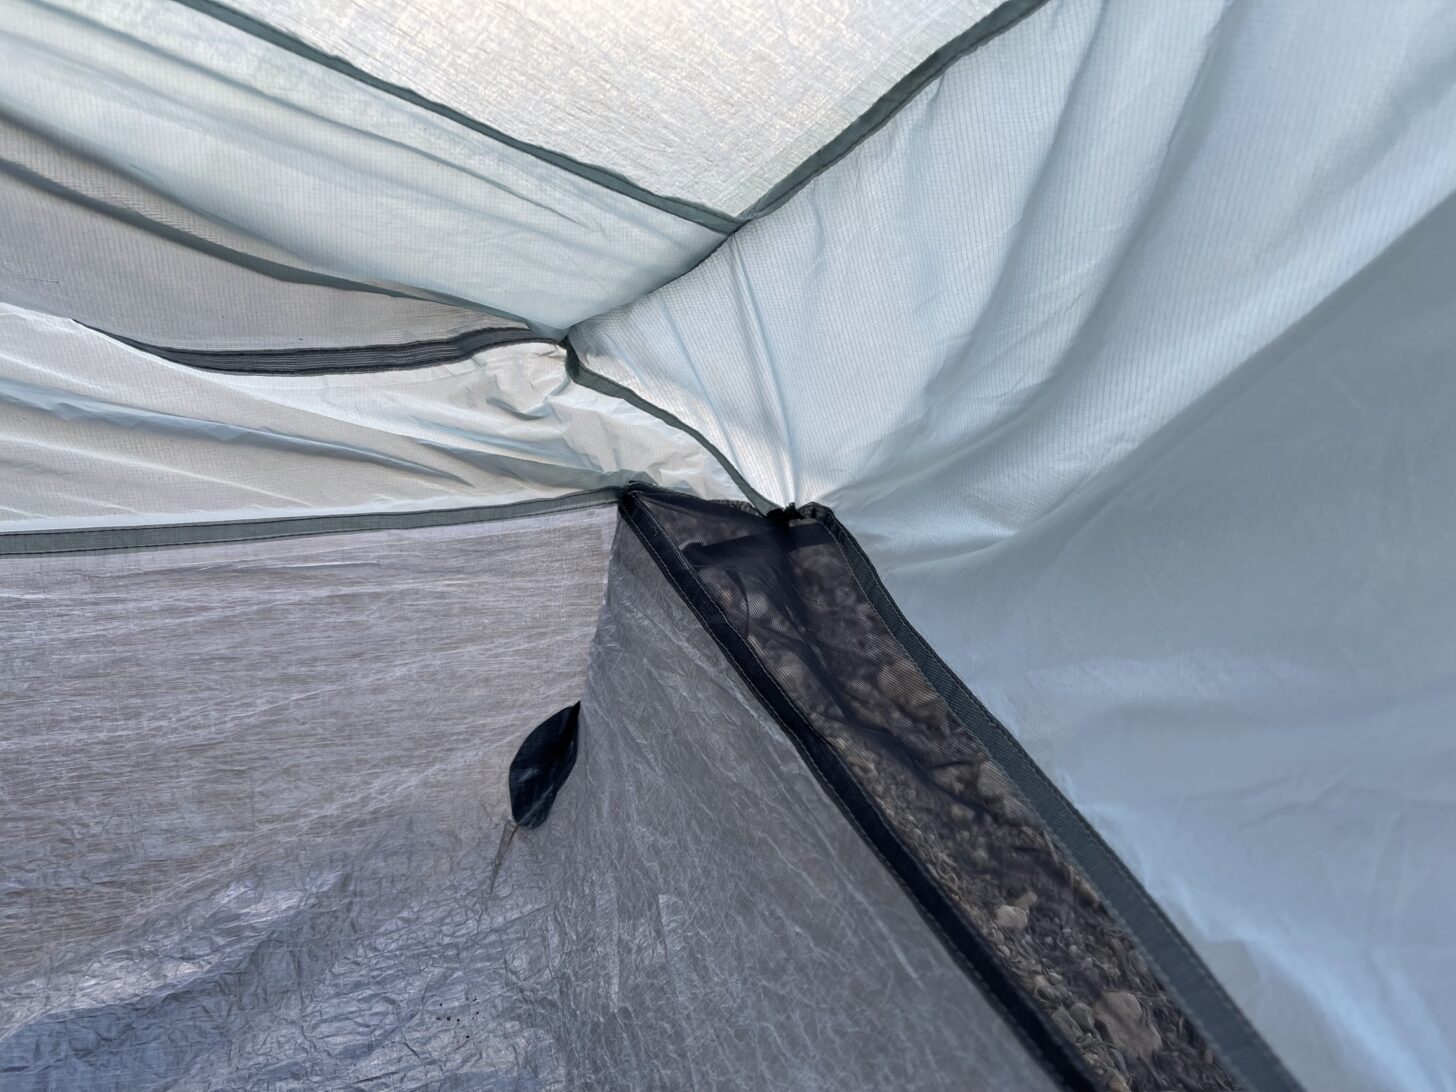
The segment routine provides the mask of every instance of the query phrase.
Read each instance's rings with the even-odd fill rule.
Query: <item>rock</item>
[[[1078,1001],[1072,1005],[1070,1011],[1071,1016],[1080,1027],[1089,1032],[1095,1031],[1095,1021],[1092,1009],[1083,1002]]]
[[[1109,1079],[1107,1085],[1108,1092],[1131,1092],[1131,1089],[1123,1077],[1117,1074],[1112,1074]]]
[[[957,825],[963,827],[975,823],[976,815],[971,809],[958,802],[951,802],[948,808],[948,813]]]
[[[1140,1059],[1145,1059],[1162,1047],[1161,1035],[1146,1019],[1140,1002],[1132,994],[1121,991],[1110,991],[1102,996],[1094,1007],[1094,1018],[1107,1040],[1122,1051]]]
[[[1033,992],[1042,1000],[1047,1001],[1055,999],[1058,992],[1049,980],[1043,975],[1036,975],[1032,981]]]
[[[1014,906],[1029,910],[1038,902],[1038,895],[1034,891],[1028,890],[1012,902]]]
[[[1141,953],[1136,949],[1129,949],[1127,956],[1128,962],[1133,971],[1138,975],[1146,977],[1150,974],[1149,969],[1145,959]]]
[[[1083,1034],[1065,1008],[1058,1007],[1052,1014],[1052,1022],[1063,1035],[1070,1041],[1075,1043]]]
[[[1128,1071],[1126,1061],[1122,1051],[1114,1047],[1110,1049],[1110,1054],[1117,1069],[1123,1076],[1128,1076]]]
[[[1001,905],[995,912],[994,920],[999,927],[1006,931],[1017,932],[1026,929],[1029,919],[1028,911],[1018,906],[1010,905]]]
[[[1003,772],[993,763],[987,762],[981,766],[976,779],[976,792],[985,799],[994,801],[1002,799],[1013,792],[1012,784]]]
[[[976,767],[970,763],[955,763],[930,770],[931,781],[954,795],[961,795],[976,782]]]
[[[1020,825],[1032,825],[1036,820],[1036,815],[1021,799],[1013,794],[1004,796],[996,802],[996,807],[999,813],[1009,821]]]

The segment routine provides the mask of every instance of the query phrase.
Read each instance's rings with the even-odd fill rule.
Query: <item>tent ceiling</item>
[[[813,0],[785,5],[771,0],[738,0],[717,4],[685,4],[670,0],[361,0],[324,4],[309,0],[240,0],[234,6],[389,81],[402,85],[519,138],[619,172],[649,189],[735,213],[748,205],[855,118],[932,51],[991,12],[997,0]]]
[[[5,117],[207,219],[249,239],[249,251],[287,252],[302,267],[352,281],[391,285],[526,321],[542,332],[558,334],[582,319],[640,296],[694,264],[723,238],[718,231],[569,170],[493,136],[171,0],[13,2],[0,5],[0,111]],[[16,301],[0,268],[0,300]]]

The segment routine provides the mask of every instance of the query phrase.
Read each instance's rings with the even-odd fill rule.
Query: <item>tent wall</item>
[[[1053,1083],[815,777],[632,531],[619,531],[600,619],[611,509],[464,527],[0,561],[6,645],[16,649],[3,698],[32,729],[3,743],[9,823],[0,891],[0,1055],[10,1089],[311,1088],[319,1086],[613,1088],[979,1087],[995,1092],[1052,1092]],[[510,830],[505,774],[513,749],[540,718],[581,697],[582,757],[542,828]]]
[[[1005,4],[811,0],[787,19],[751,0],[700,14],[634,5],[577,21],[575,5],[375,0],[327,12],[287,0],[9,0],[0,12],[0,689],[13,729],[0,737],[0,1062],[19,1087],[955,1087],[1066,1092],[1450,1090],[1456,971],[1445,911],[1456,902],[1456,747],[1446,726],[1456,691],[1453,377],[1456,160],[1455,10],[1440,0],[1409,0],[1393,18],[1342,0],[1311,14],[1271,0],[1014,0]],[[534,724],[580,698],[581,758],[540,830],[511,822],[507,765]],[[484,48],[507,59],[475,81]],[[607,559],[616,498],[626,520]]]
[[[567,1088],[757,1089],[978,1087],[999,1092],[1047,1092],[1054,1087],[971,978],[949,957],[936,934],[835,803],[633,532],[620,530],[582,706],[582,758],[541,830],[518,832],[513,848],[549,878],[550,947],[560,973],[550,995],[559,1011]],[[514,882],[507,861],[500,882]]]
[[[8,469],[0,503],[0,528],[4,533],[315,516],[324,513],[379,513],[555,500],[644,477],[709,496],[736,497],[739,493],[718,462],[694,440],[638,409],[568,380],[561,346],[538,339],[472,351],[440,347],[445,362],[403,370],[356,371],[329,352],[291,354],[294,368],[344,368],[334,374],[246,374],[195,367],[148,353],[71,321],[0,305],[0,460]],[[243,353],[211,366],[236,368],[258,360]],[[378,353],[389,359],[399,349],[385,346]]]
[[[1141,889],[1000,726],[908,628],[857,544],[830,512],[816,506],[762,517],[744,508],[634,488],[622,498],[624,518],[852,823],[942,937],[945,946],[1066,1089],[1128,1089],[1141,1092],[1170,1088],[1290,1090],[1296,1086]]]
[[[1444,911],[1453,904],[1452,645],[1455,436],[1449,426],[1456,159],[1436,153],[1456,130],[1456,18],[1446,3],[1405,3],[1398,18],[1374,18],[1366,5],[1327,4],[1316,17],[1279,3],[1169,5],[1055,0],[956,66],[845,159],[669,287],[571,333],[584,364],[698,427],[772,500],[827,502],[862,542],[907,616],[1126,860],[1298,1077],[1317,1090],[1445,1089],[1455,1068],[1456,982]]]
[[[161,346],[217,350],[298,348],[390,344],[435,340],[483,329],[520,327],[518,323],[467,308],[413,297],[398,289],[343,280],[253,236],[201,216],[119,172],[0,116],[0,199],[6,214],[0,218],[0,298],[7,304],[75,320],[110,333]]]
[[[310,266],[345,279],[404,286],[530,322],[543,332],[558,332],[574,322],[632,299],[687,268],[721,240],[722,233],[557,167],[502,141],[169,0],[96,4],[18,0],[0,9],[0,112],[202,214],[291,253]]]
[[[0,640],[7,651],[0,691],[12,730],[0,736],[0,1066],[6,1089],[294,1089],[351,1086],[420,1087],[453,1073],[551,1073],[550,1006],[520,981],[543,965],[549,917],[537,886],[492,899],[492,869],[507,813],[505,769],[521,737],[543,717],[580,697],[603,591],[614,510],[603,508],[507,522],[171,549],[0,559]]]

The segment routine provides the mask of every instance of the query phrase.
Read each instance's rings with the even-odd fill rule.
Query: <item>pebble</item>
[[[959,802],[951,802],[948,809],[949,814],[956,824],[962,826],[973,824],[976,820],[976,814],[969,808]]]
[[[988,762],[981,766],[976,779],[976,791],[983,797],[989,800],[999,800],[1010,794],[1013,788],[1008,778],[994,763]]]
[[[1145,1020],[1141,1004],[1132,994],[1121,991],[1108,991],[1094,1005],[1094,1017],[1108,1041],[1121,1050],[1138,1058],[1146,1058],[1162,1047],[1161,1034]]]
[[[1095,1021],[1092,1009],[1083,1002],[1076,1002],[1071,1006],[1070,1013],[1072,1017],[1080,1027],[1089,1032],[1095,1031]]]
[[[932,781],[940,787],[956,794],[964,793],[965,788],[975,783],[975,767],[969,763],[958,763],[933,769],[930,774]]]
[[[1015,905],[1001,905],[995,912],[995,922],[1001,929],[1017,932],[1026,928],[1029,918],[1027,910]]]
[[[1146,976],[1150,973],[1145,959],[1141,953],[1135,949],[1128,950],[1128,961],[1133,970],[1139,975]]]
[[[1081,1032],[1065,1008],[1058,1007],[1052,1014],[1052,1022],[1070,1041],[1075,1042],[1081,1037]]]
[[[1033,825],[1036,820],[1036,815],[1030,808],[1017,797],[1013,795],[1006,795],[996,802],[996,807],[1000,814],[1010,822],[1023,825]]]

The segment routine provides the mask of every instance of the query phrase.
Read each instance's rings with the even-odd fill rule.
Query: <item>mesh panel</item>
[[[860,539],[904,612],[1121,855],[1296,1075],[1320,1092],[1445,1088],[1456,1069],[1456,963],[1444,910],[1456,904],[1452,735],[1453,475],[1450,271],[1456,251],[1456,157],[1440,153],[1456,128],[1456,7],[1420,0],[1377,20],[1361,5],[1325,5],[1318,20],[1277,0],[1168,4],[1055,0],[960,63],[845,159],[668,288],[571,334],[582,361],[695,426],[771,499],[828,504]]]
[[[384,344],[443,338],[494,327],[519,327],[519,323],[448,305],[409,297],[386,287],[347,282],[245,233],[208,220],[119,173],[0,117],[0,234],[0,297],[10,304],[63,317],[152,344],[202,350],[305,348]]]
[[[983,1092],[1053,1092],[1048,1081],[829,799],[631,534],[619,535],[598,630],[610,510],[473,527],[0,562],[8,718],[0,736],[10,837],[0,844],[0,1062],[8,1089],[298,1090],[347,1087],[596,1089],[975,1088]],[[519,742],[545,714],[581,697],[580,756],[543,826],[512,829],[506,769]]]
[[[961,959],[1070,1087],[1158,1092],[1166,1088],[1232,1089],[1239,1086],[1211,1054],[1178,1000],[1153,973],[1135,943],[1057,841],[1057,834],[968,727],[960,722],[882,620],[826,523],[829,513],[784,514],[771,521],[741,509],[634,491],[623,501],[627,518],[791,736],[821,778]]]
[[[554,1010],[538,998],[542,887],[529,874],[506,896],[492,897],[492,872],[508,810],[505,769],[522,737],[545,715],[582,694],[616,514],[600,509],[508,523],[41,559],[0,559],[0,636],[6,649],[0,746],[6,837],[0,841],[0,1067],[7,1090],[285,1090],[496,1079],[544,1087],[559,1068],[549,1029]]]
[[[292,254],[310,267],[350,280],[396,285],[527,321],[545,333],[559,333],[574,322],[638,296],[686,269],[721,240],[720,233],[550,164],[468,127],[168,0],[63,4],[18,0],[0,7],[0,111],[89,157],[136,178],[168,199]]]

